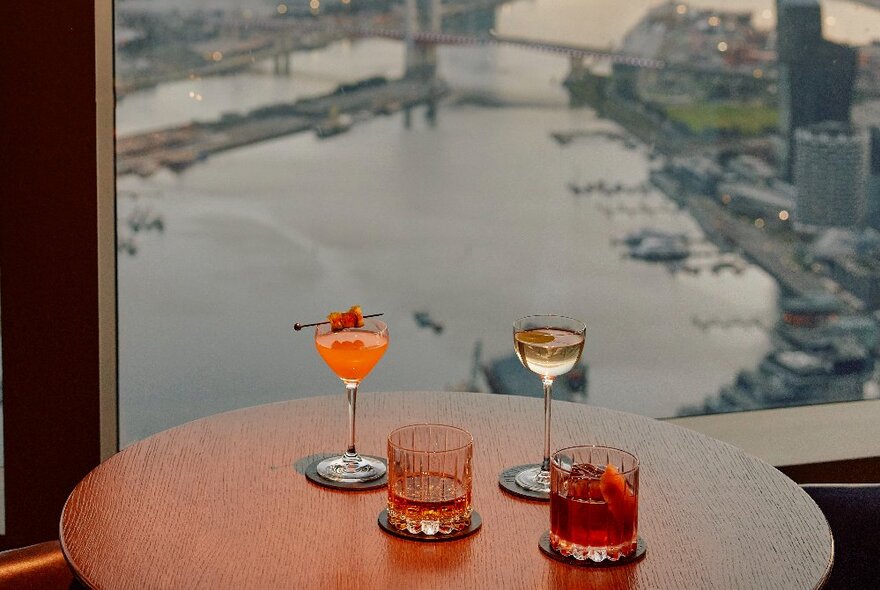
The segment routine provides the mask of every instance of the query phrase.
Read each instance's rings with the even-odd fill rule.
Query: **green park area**
[[[679,123],[686,127],[690,133],[697,135],[718,133],[723,135],[750,136],[758,135],[777,130],[778,112],[775,107],[758,105],[722,104],[696,104],[694,105],[676,105],[666,107],[666,114],[670,121]]]

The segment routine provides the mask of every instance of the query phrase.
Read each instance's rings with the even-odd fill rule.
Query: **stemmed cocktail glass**
[[[345,383],[348,405],[349,429],[348,445],[345,452],[339,456],[330,457],[317,464],[317,473],[323,478],[340,483],[359,483],[373,481],[386,474],[386,465],[378,458],[359,455],[356,449],[355,425],[356,403],[359,384],[384,355],[389,341],[388,328],[384,322],[371,318],[365,318],[362,327],[355,327],[332,331],[330,323],[323,323],[316,326],[314,338],[317,351],[329,367]]]
[[[584,344],[586,327],[584,323],[574,319],[557,315],[534,315],[521,318],[513,323],[513,336],[516,353],[523,366],[540,376],[543,384],[544,396],[544,451],[543,460],[540,465],[527,465],[515,476],[515,482],[520,488],[549,497],[550,485],[550,430],[552,386],[555,378],[570,371],[580,359]]]

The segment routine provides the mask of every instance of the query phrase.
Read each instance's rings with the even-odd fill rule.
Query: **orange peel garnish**
[[[615,466],[608,463],[599,481],[599,486],[601,493],[613,516],[620,522],[632,518],[636,509],[636,499],[625,478]]]
[[[360,306],[353,306],[346,312],[331,312],[327,317],[331,326],[331,331],[336,332],[348,328],[364,327],[363,315]]]

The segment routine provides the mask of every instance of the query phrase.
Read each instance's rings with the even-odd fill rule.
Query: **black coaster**
[[[335,454],[322,454],[315,460],[306,466],[304,472],[306,479],[315,484],[324,487],[342,491],[366,491],[381,488],[387,486],[387,472],[380,478],[366,482],[349,483],[345,482],[338,482],[326,479],[319,475],[317,471],[317,465],[323,460],[328,457],[335,456]],[[384,458],[370,457],[377,459],[387,466],[387,462]]]
[[[591,560],[579,560],[573,557],[567,557],[553,550],[550,545],[549,534],[547,530],[540,538],[538,545],[543,554],[552,559],[560,562],[579,567],[594,568],[605,568],[628,564],[641,560],[646,555],[646,543],[640,535],[637,539],[637,548],[633,555],[621,558],[616,561],[604,560],[600,562],[595,562]]]
[[[528,465],[521,465],[509,468],[499,475],[499,486],[504,492],[519,498],[535,501],[545,502],[549,502],[549,493],[533,491],[522,488],[515,481],[518,474],[523,471],[538,466],[534,464]]]
[[[475,533],[481,528],[482,522],[481,517],[477,511],[472,510],[470,526],[464,530],[448,534],[425,535],[419,534],[413,534],[405,530],[399,530],[389,524],[387,509],[383,509],[378,516],[378,523],[380,528],[387,533],[400,538],[420,542],[424,542],[428,543],[450,541],[464,538],[470,536]]]
[[[293,463],[293,468],[299,473],[304,475],[308,467],[313,463],[319,462],[327,458],[337,455],[339,453],[319,453],[310,455],[300,458]]]

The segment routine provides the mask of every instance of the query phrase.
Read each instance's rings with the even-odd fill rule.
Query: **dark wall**
[[[779,467],[778,469],[799,484],[814,483],[880,483],[880,457],[867,458]]]
[[[2,317],[3,409],[5,454],[6,535],[0,538],[0,549],[58,537],[58,521],[65,498],[77,482],[99,462],[97,221],[95,103],[95,34],[93,2],[39,2],[5,2],[0,5],[0,27],[2,31],[0,113],[3,171],[0,175],[0,300]]]

